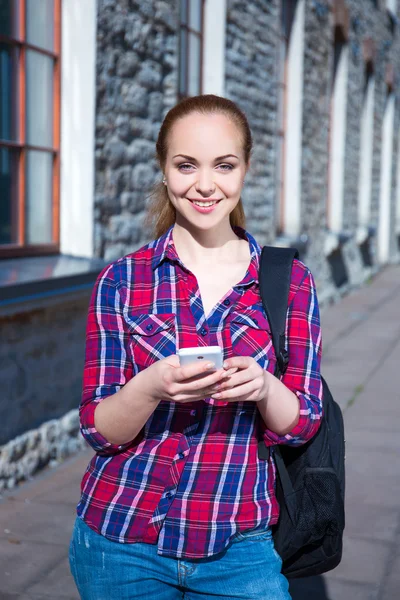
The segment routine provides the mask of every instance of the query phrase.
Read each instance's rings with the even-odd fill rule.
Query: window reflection
[[[15,140],[17,135],[16,128],[15,102],[12,101],[16,85],[16,70],[18,49],[10,45],[0,43],[0,139],[7,140]]]
[[[0,244],[8,244],[16,242],[16,215],[14,214],[17,204],[17,166],[18,152],[0,147]]]

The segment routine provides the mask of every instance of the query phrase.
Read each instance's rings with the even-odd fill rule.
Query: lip
[[[186,198],[191,202],[218,202],[222,200],[221,198],[211,198],[203,199],[205,198],[198,199]]]
[[[188,198],[188,200],[196,211],[203,214],[207,214],[212,212],[215,210],[219,203],[222,199],[206,199],[208,200],[203,199],[199,200],[195,199],[193,200]],[[211,202],[215,202],[216,203],[210,206],[200,206],[195,204],[194,202],[205,203]]]

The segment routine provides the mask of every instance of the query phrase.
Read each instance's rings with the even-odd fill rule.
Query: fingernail
[[[225,361],[223,364],[223,368],[226,369],[228,368],[228,363]]]
[[[204,371],[205,370],[213,369],[215,366],[215,364],[210,362],[211,363],[207,363],[204,367]]]

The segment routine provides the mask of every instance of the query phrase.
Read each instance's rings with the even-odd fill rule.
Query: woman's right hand
[[[197,362],[183,367],[180,366],[178,355],[174,355],[158,361],[140,373],[142,380],[142,384],[145,388],[148,396],[155,402],[165,400],[182,403],[191,402],[205,399],[218,391],[218,384],[229,377],[236,369],[228,371],[221,369],[210,372],[210,363],[206,364],[202,364]]]

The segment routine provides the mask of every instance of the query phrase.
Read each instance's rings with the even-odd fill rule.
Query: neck
[[[187,265],[192,264],[199,264],[212,262],[233,262],[238,259],[241,251],[243,241],[236,235],[228,221],[214,229],[205,231],[193,230],[187,228],[176,222],[173,231],[173,238],[176,250],[183,263]]]

